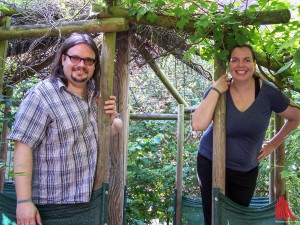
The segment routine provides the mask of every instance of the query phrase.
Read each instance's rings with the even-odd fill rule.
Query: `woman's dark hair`
[[[231,56],[234,49],[238,48],[242,48],[244,47],[248,48],[251,52],[253,61],[257,62],[256,61],[256,56],[254,50],[251,45],[247,44],[242,44],[244,45],[235,45],[230,51],[228,57],[228,63],[231,59]],[[255,71],[253,75],[254,77],[258,77],[258,78],[260,77],[258,73]]]
[[[91,47],[93,50],[95,54],[95,69],[92,78],[95,82],[95,87],[99,86],[98,85],[98,77],[100,74],[100,64],[99,51],[97,46],[92,37],[87,34],[84,34],[74,33],[67,38],[65,40],[61,45],[59,50],[56,54],[55,58],[52,64],[50,71],[51,72],[50,79],[56,78],[60,78],[67,86],[67,80],[64,74],[63,69],[62,63],[61,59],[62,55],[66,54],[69,49],[76,45],[83,43]]]

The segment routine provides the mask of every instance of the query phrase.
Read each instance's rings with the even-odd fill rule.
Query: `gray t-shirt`
[[[226,167],[238,171],[248,171],[254,168],[258,165],[258,159],[259,152],[262,146],[269,123],[272,112],[279,113],[284,111],[288,107],[290,100],[284,95],[272,84],[266,81],[263,81],[259,94],[253,103],[246,111],[242,112],[239,111],[234,104],[229,91],[226,94]],[[200,141],[199,149],[199,153],[212,161],[213,137],[213,122],[203,135]],[[205,96],[205,98],[209,91],[208,90]]]

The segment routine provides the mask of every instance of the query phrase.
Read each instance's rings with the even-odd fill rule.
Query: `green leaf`
[[[221,53],[218,54],[220,58],[221,59],[225,61],[227,60],[229,53],[230,52],[226,49],[219,52]]]
[[[130,8],[128,12],[129,17],[130,16],[134,16],[137,12],[138,10],[137,9],[133,7],[134,8]]]
[[[179,29],[183,29],[185,25],[189,22],[189,18],[187,17],[181,17],[181,19],[179,22],[178,21],[176,25]]]
[[[157,17],[157,15],[156,14],[151,12],[152,13],[148,13],[146,17],[146,19],[152,23],[154,23],[156,21]]]
[[[174,14],[176,16],[180,17],[185,14],[185,10],[181,10],[183,9],[177,7],[177,8],[171,10]]]
[[[282,67],[277,71],[275,75],[281,73],[287,69],[290,68],[293,62],[293,60],[292,60],[288,62]]]
[[[214,40],[219,40],[223,39],[224,35],[218,28],[214,28],[213,31],[213,36]]]
[[[209,12],[211,13],[215,13],[218,9],[218,4],[214,2],[210,5]]]
[[[238,44],[241,45],[242,45],[248,41],[247,35],[246,37],[244,34],[242,34],[238,33],[244,30],[237,30],[239,31],[235,31],[235,38]]]
[[[293,46],[296,41],[298,41],[300,33],[300,32],[297,32],[296,35],[295,35],[283,44],[282,44],[278,50],[278,52],[282,51],[282,50]]]
[[[210,21],[208,16],[204,15],[205,16],[201,16],[196,22],[194,26],[196,28],[197,28],[201,27],[206,28],[212,24],[211,21]]]
[[[296,53],[295,53],[293,58],[295,62],[299,67],[300,65],[300,48],[298,49],[297,49]]]
[[[198,6],[194,4],[193,4],[189,6],[188,11],[191,15],[192,14],[198,9]]]
[[[146,8],[141,8],[137,13],[137,20],[139,21],[141,17],[143,17],[148,11],[148,9]]]

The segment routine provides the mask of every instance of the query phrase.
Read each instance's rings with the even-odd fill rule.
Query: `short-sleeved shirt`
[[[16,116],[13,128],[7,139],[23,142],[31,148],[33,153],[32,199],[35,204],[64,204],[89,202],[93,186],[97,157],[97,141],[98,137],[97,118],[97,107],[95,99],[94,86],[93,82],[89,81],[88,101],[69,91],[60,79],[45,79],[29,90],[20,106]]]
[[[259,152],[262,146],[269,123],[272,112],[279,113],[284,111],[288,106],[290,100],[284,95],[273,85],[267,81],[263,81],[262,86],[258,95],[252,105],[244,112],[240,112],[235,106],[230,94],[229,89],[226,93],[226,167],[238,171],[248,171],[254,168],[258,165],[258,158]],[[199,153],[212,161],[213,137],[213,122],[201,137],[199,148]]]

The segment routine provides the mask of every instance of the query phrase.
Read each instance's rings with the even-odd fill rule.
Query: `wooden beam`
[[[108,182],[108,164],[109,158],[110,136],[110,116],[105,113],[104,106],[104,102],[112,95],[113,91],[113,85],[114,63],[115,52],[116,36],[116,32],[110,33],[104,33],[100,63],[101,67],[100,86],[100,96],[98,106],[98,136],[99,134],[98,143],[98,152],[95,178],[94,185],[93,189],[96,190],[102,187],[103,182]]]
[[[178,119],[178,115],[176,114],[130,114],[130,119],[135,120],[176,120]],[[188,115],[184,115],[184,119],[186,120],[190,120],[190,116]]]
[[[57,24],[57,26],[45,25],[33,25],[13,26],[2,28],[0,31],[0,40],[16,39],[34,37],[40,37],[45,35],[50,36],[56,36],[59,34],[68,35],[74,32],[83,33],[89,33],[110,32],[125,31],[129,29],[128,21],[124,18],[106,18],[104,19],[98,19],[86,20],[70,22],[66,22]]]
[[[145,60],[152,69],[156,74],[165,86],[176,100],[179,104],[184,104],[182,105],[187,106],[187,104],[175,87],[174,87],[170,81],[164,73],[159,67],[158,65],[152,57],[150,53],[146,50],[145,45],[145,44],[140,42],[136,37],[134,42],[136,46],[136,47]]]
[[[175,26],[180,20],[180,18],[163,15],[157,15],[157,19],[153,22],[147,21],[147,14],[138,19],[134,16],[129,16],[129,10],[120,6],[112,6],[105,9],[103,7],[93,3],[92,8],[93,13],[99,13],[98,18],[117,17],[126,17],[131,24],[148,25],[162,27],[172,29],[179,29]],[[259,23],[263,25],[274,24],[286,23],[290,21],[291,15],[289,9],[281,9],[279,10],[273,10],[254,12],[249,13],[241,15],[232,15],[232,19],[239,21],[241,21],[242,25],[246,25],[255,24]],[[183,30],[189,32],[195,32],[195,26],[196,20],[190,18],[190,22],[186,24]]]

